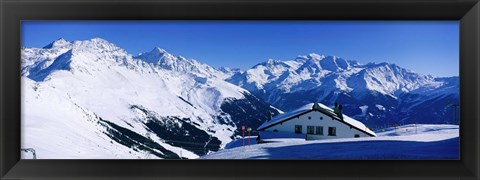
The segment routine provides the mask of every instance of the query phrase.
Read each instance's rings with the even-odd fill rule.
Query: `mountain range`
[[[435,77],[414,72],[394,64],[384,63],[375,63],[361,64],[355,61],[347,60],[334,56],[325,56],[312,53],[306,56],[299,56],[295,59],[286,61],[270,60],[258,64],[243,72],[238,72],[225,80],[248,90],[261,99],[284,111],[289,111],[311,102],[320,102],[331,107],[335,102],[343,104],[345,114],[349,115],[372,127],[390,126],[394,124],[427,123],[437,124],[442,123],[454,123],[453,109],[447,107],[451,104],[459,104],[459,77]]]
[[[152,154],[157,158],[175,159],[180,158],[194,158],[218,150],[240,134],[239,126],[257,127],[270,117],[270,112],[277,113],[278,111],[256,97],[246,90],[223,80],[225,74],[209,66],[190,59],[172,55],[159,48],[134,56],[106,40],[95,38],[90,40],[69,42],[63,39],[57,40],[43,48],[22,48],[22,79],[23,101],[22,121],[25,126],[24,140],[21,147],[35,147],[39,156],[50,158],[90,158],[99,156],[103,158],[137,158]],[[84,147],[91,150],[78,151],[70,147]],[[88,154],[92,152],[109,150],[104,154]]]
[[[22,110],[22,148],[34,148],[40,158],[162,158],[167,159],[196,158],[223,148],[227,143],[241,135],[240,127],[244,125],[254,129],[275,115],[315,101],[328,105],[338,102],[344,105],[344,113],[361,121],[371,127],[386,126],[393,123],[459,123],[452,120],[452,109],[445,106],[450,103],[458,103],[459,77],[436,77],[420,74],[389,63],[371,63],[363,65],[357,62],[336,57],[312,54],[285,61],[269,60],[244,71],[230,67],[216,68],[195,60],[171,54],[157,46],[148,52],[132,55],[125,50],[101,38],[82,41],[68,41],[60,38],[42,48],[21,48]]]

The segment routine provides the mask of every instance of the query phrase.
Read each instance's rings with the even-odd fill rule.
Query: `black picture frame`
[[[478,0],[175,0],[113,0],[0,0],[1,31],[0,66],[0,179],[86,179],[90,178],[101,179],[231,179],[407,179],[476,179],[480,177],[479,159],[480,145],[479,135],[480,71],[480,4]],[[460,160],[377,161],[309,160],[167,160],[20,160],[20,89],[20,21],[25,20],[165,20],[163,19],[186,20],[460,20],[460,114],[462,120],[460,126]]]

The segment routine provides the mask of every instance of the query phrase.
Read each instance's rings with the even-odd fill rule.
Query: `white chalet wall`
[[[308,139],[323,139],[346,138],[353,138],[357,133],[361,137],[371,137],[365,133],[354,128],[354,127],[350,128],[350,126],[332,118],[318,111],[312,111],[305,114],[299,116],[298,118],[294,118],[284,122],[265,129],[265,131],[273,132],[275,129],[279,132],[286,132],[295,133],[295,125],[302,125],[302,133],[306,138],[307,132],[307,126],[323,126],[323,135],[308,134]],[[336,127],[336,136],[328,136],[328,127]],[[323,116],[323,120],[319,119]],[[312,119],[308,119],[309,116]],[[275,133],[269,133],[271,135]],[[298,135],[296,133],[296,138]]]

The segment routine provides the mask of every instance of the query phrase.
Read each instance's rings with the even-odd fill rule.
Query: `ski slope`
[[[202,159],[326,159],[359,160],[365,159],[374,160],[394,160],[399,159],[404,160],[427,159],[449,159],[454,160],[459,158],[459,127],[456,125],[423,125],[408,125],[387,129],[383,132],[376,132],[378,137],[351,138],[308,141],[301,139],[288,138],[270,139],[271,143],[257,144],[252,143],[250,146],[241,146],[241,139],[228,144],[225,148],[231,148],[200,157]],[[255,136],[250,140],[255,142]]]

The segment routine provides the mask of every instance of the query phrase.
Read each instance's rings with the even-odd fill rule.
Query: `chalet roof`
[[[292,111],[281,114],[278,115],[273,117],[272,120],[266,122],[261,125],[257,130],[262,130],[275,125],[289,120],[292,119],[297,116],[313,111],[318,111],[324,114],[333,118],[334,119],[347,124],[354,127],[359,130],[371,135],[372,136],[376,136],[376,134],[365,126],[364,124],[344,114],[343,115],[343,120],[342,120],[334,113],[332,109],[320,103],[310,103]]]

